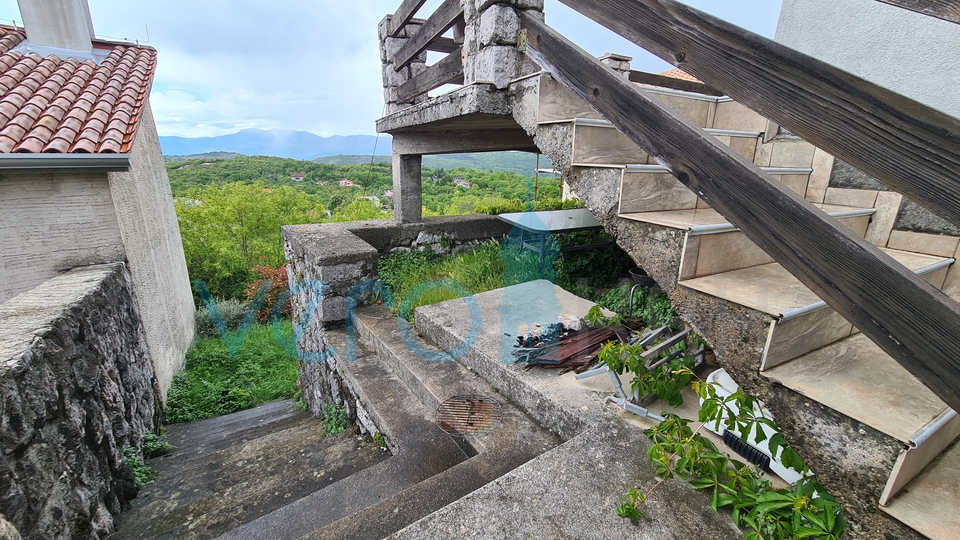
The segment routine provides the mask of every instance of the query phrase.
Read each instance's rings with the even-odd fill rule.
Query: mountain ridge
[[[172,136],[159,136],[163,154],[170,157],[189,156],[212,153],[237,153],[247,155],[267,155],[309,161],[320,157],[349,154],[356,155],[371,155],[376,147],[377,155],[391,155],[391,139],[389,135],[356,135],[323,137],[306,131],[286,130],[268,130],[249,128],[236,133],[220,136],[191,138]]]

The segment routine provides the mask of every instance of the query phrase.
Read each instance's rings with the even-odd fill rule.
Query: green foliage
[[[615,342],[606,342],[597,358],[620,376],[625,373],[633,374],[631,388],[636,395],[645,396],[654,393],[672,406],[680,406],[683,402],[681,392],[690,382],[694,375],[692,370],[695,363],[695,356],[687,354],[688,343],[683,341],[666,350],[659,353],[658,357],[648,361],[643,355],[644,348],[637,345]],[[651,367],[647,367],[648,362]]]
[[[438,255],[429,250],[420,250],[395,253],[380,259],[378,265],[379,279],[393,290],[395,302],[391,311],[396,315],[404,298],[419,284],[436,279],[451,279],[463,285],[474,294],[503,287],[504,265],[497,242],[490,242],[475,250],[458,255],[454,257]],[[414,308],[455,298],[456,294],[445,290],[431,290],[414,300],[410,314],[411,319]]]
[[[605,293],[597,300],[597,304],[605,308],[628,317],[640,318],[648,328],[656,328],[666,326],[672,330],[677,330],[683,327],[683,322],[673,309],[670,299],[663,291],[656,287],[638,287],[634,293],[634,302],[633,309],[629,314],[629,294],[633,285],[628,283]]]
[[[320,222],[325,214],[323,205],[315,198],[288,186],[266,189],[261,181],[250,185],[238,183],[208,186],[189,190],[176,200],[176,207],[185,256],[192,281],[203,280],[213,296],[227,298],[242,298],[244,286],[252,279],[251,269],[257,265],[278,267],[284,264],[283,246],[280,230],[281,225]]]
[[[569,251],[560,251],[555,266],[557,273],[557,284],[567,290],[574,291],[582,281],[592,288],[606,288],[626,274],[635,264],[628,254],[614,242],[607,246]],[[556,241],[561,249],[577,246],[601,243],[614,240],[610,235],[602,231],[587,231],[582,232],[556,235]]]
[[[153,482],[157,479],[159,475],[157,471],[151,467],[144,464],[142,459],[138,456],[136,448],[131,447],[124,447],[122,451],[124,459],[124,463],[132,472],[135,479],[136,488],[140,488],[145,485]]]
[[[623,322],[623,317],[616,313],[610,317],[605,316],[600,305],[593,305],[584,318],[584,319],[591,327],[616,326],[620,326]]]
[[[392,212],[383,211],[378,207],[370,199],[357,199],[347,204],[339,207],[333,214],[333,221],[340,222],[392,219],[393,215]]]
[[[643,513],[639,511],[639,506],[644,503],[646,499],[644,494],[638,489],[630,489],[623,497],[617,507],[617,512],[618,516],[628,519],[636,520],[647,517]]]
[[[150,459],[168,454],[175,450],[175,446],[166,441],[165,436],[158,435],[154,433],[146,433],[143,437],[143,442],[141,448],[145,459]]]
[[[379,431],[373,434],[373,443],[377,446],[383,449],[387,449],[387,444],[386,444],[384,435]]]
[[[323,405],[322,412],[323,417],[322,424],[325,435],[330,436],[338,434],[346,430],[349,425],[349,418],[348,411],[345,405],[341,400],[334,404]]]
[[[541,211],[581,208],[585,206],[579,198],[572,198],[564,200],[554,197],[548,198],[540,198],[535,203],[531,204],[520,199],[490,199],[484,204],[475,208],[474,213],[484,213],[494,215],[527,211]]]
[[[754,399],[740,391],[726,397],[719,395],[714,384],[697,380],[692,387],[704,401],[698,419],[704,423],[695,431],[689,427],[690,421],[668,413],[660,424],[645,431],[654,443],[648,451],[648,458],[661,478],[679,477],[688,481],[695,489],[709,491],[712,509],[730,508],[735,523],[746,530],[745,540],[811,538],[822,540],[837,540],[842,538],[847,526],[839,504],[806,468],[799,456],[779,434],[771,437],[770,449],[775,459],[779,455],[782,463],[808,475],[788,488],[774,489],[758,468],[728,458],[708,439],[697,432],[709,423],[722,424],[740,434],[742,440],[761,442],[766,437],[759,428],[761,424],[779,430],[772,419],[766,418]],[[626,504],[621,501],[617,514],[628,518]],[[641,504],[657,488],[656,484],[637,505]],[[623,500],[630,502],[630,491]]]
[[[238,300],[230,299],[222,300],[216,300],[216,306],[228,329],[232,331],[238,328],[242,322],[246,314],[246,307]],[[204,338],[216,337],[219,335],[209,311],[206,305],[203,305],[195,311],[195,325],[198,336]]]
[[[167,423],[173,423],[190,421],[239,411],[267,401],[295,396],[299,372],[298,360],[286,354],[275,342],[270,326],[253,324],[237,355],[233,358],[220,338],[199,338],[186,355],[186,368],[175,375],[167,397]],[[281,328],[288,334],[293,331],[290,321],[280,321]]]

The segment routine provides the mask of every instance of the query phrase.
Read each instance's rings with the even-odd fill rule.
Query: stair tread
[[[960,514],[957,510],[960,506],[960,444],[955,444],[925,469],[907,488],[906,491],[882,509],[887,513],[921,533],[934,540],[946,540],[956,538],[956,531],[960,530]]]
[[[632,213],[620,214],[619,217],[636,221],[649,223],[684,230],[690,230],[697,227],[727,225],[728,221],[718,212],[711,208],[697,208],[699,209],[676,210]],[[813,204],[830,215],[843,212],[861,210],[874,210],[865,208],[826,204]]]
[[[714,296],[725,299],[774,316],[779,317],[788,311],[820,302],[822,300],[777,262],[760,265],[706,276],[678,282],[684,286]],[[916,272],[932,265],[950,259],[941,257],[884,248],[879,249],[909,269]]]
[[[944,402],[863,334],[856,334],[850,337],[813,351],[764,372],[766,376],[816,401],[870,426],[905,443],[919,430],[947,408]]]

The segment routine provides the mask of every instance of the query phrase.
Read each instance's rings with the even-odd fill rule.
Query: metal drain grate
[[[451,435],[459,437],[473,437],[487,434],[493,431],[502,420],[502,410],[500,404],[490,396],[476,395],[464,395],[452,397],[443,402],[438,408],[435,415],[435,421],[442,430]]]

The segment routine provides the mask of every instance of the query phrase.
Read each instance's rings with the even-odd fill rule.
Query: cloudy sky
[[[402,0],[280,0],[272,2],[257,0],[88,0],[98,37],[137,40],[159,49],[159,65],[151,98],[160,134],[190,137],[223,135],[247,128],[306,130],[323,136],[375,133],[374,124],[383,106],[376,27],[379,20],[399,6]],[[614,52],[635,56],[633,68],[655,72],[671,67],[554,0],[546,0],[546,21],[593,55]],[[782,0],[689,0],[688,4],[772,38]],[[16,0],[0,0],[0,19],[21,21]],[[420,13],[431,13],[442,0],[429,0]]]

